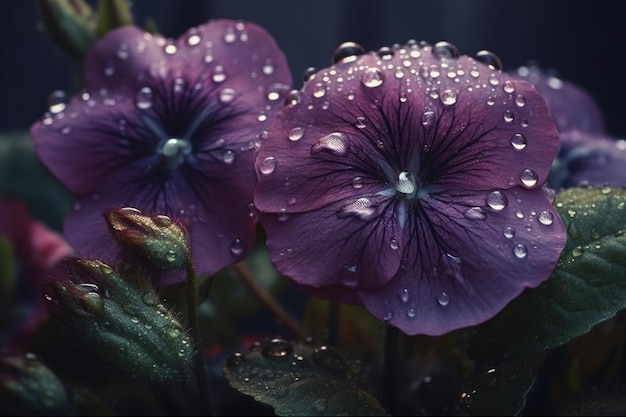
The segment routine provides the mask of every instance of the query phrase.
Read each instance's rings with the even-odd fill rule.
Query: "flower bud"
[[[83,0],[37,0],[36,4],[39,12],[40,22],[46,33],[67,53],[73,58],[78,59],[82,59],[93,44],[95,40],[95,16],[90,6]]]
[[[190,375],[194,352],[191,341],[183,327],[170,311],[161,303],[158,296],[146,278],[136,270],[125,271],[123,275],[100,261],[73,259],[66,262],[70,280],[55,280],[47,286],[46,296],[53,316],[59,317],[76,337],[92,352],[122,371],[139,380],[157,383],[186,378]]]
[[[166,271],[185,269],[189,258],[189,249],[187,236],[183,227],[164,215],[149,216],[134,208],[127,207],[106,211],[105,216],[114,238],[124,247],[147,260],[154,266]]]
[[[67,395],[63,385],[51,370],[38,360],[34,354],[28,354],[24,356],[4,356],[0,362],[0,402],[2,410],[0,414],[5,415],[66,415],[67,403]]]
[[[97,32],[98,37],[101,37],[111,30],[122,26],[131,25],[133,22],[132,14],[130,10],[130,5],[128,0],[99,0]]]

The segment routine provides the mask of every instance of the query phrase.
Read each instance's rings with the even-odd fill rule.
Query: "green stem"
[[[388,325],[385,327],[383,361],[383,373],[381,381],[382,404],[386,407],[388,412],[392,415],[396,415],[397,401],[397,385],[399,357],[401,356],[401,346],[402,332],[395,327]]]
[[[242,281],[257,300],[275,316],[277,320],[283,324],[287,328],[300,340],[305,340],[308,336],[307,332],[300,325],[286,310],[282,308],[271,295],[260,286],[258,284],[257,280],[254,279],[246,267],[241,263],[233,265],[234,271],[238,274]]]
[[[209,388],[208,377],[202,353],[202,347],[203,345],[200,334],[199,309],[198,282],[191,258],[189,258],[186,265],[187,275],[187,306],[188,322],[190,335],[196,346],[195,359],[195,369],[199,402],[202,414],[208,411],[213,415],[213,411]]]

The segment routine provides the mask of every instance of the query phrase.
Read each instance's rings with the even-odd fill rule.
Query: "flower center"
[[[170,170],[176,169],[180,164],[184,162],[186,158],[192,151],[192,145],[188,140],[176,138],[169,138],[160,145],[158,152],[164,158],[166,166]]]

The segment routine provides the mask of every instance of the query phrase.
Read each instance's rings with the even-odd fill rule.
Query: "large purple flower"
[[[312,75],[299,92],[294,92],[270,128],[269,137],[263,141],[255,164],[259,181],[254,200],[267,232],[267,244],[275,267],[315,296],[364,305],[373,315],[409,334],[438,335],[490,319],[525,288],[536,286],[550,276],[566,240],[563,224],[542,189],[560,141],[544,100],[530,84],[500,72],[496,56],[482,51],[476,58],[461,56],[453,45],[444,42],[432,46],[411,42],[365,54],[350,54],[358,45],[336,51],[337,63]]]
[[[77,197],[77,202],[65,221],[65,235],[81,255],[111,261],[113,243],[103,216],[104,209],[125,206],[135,207],[149,214],[165,214],[178,219],[188,227],[197,269],[210,273],[242,259],[253,244],[258,215],[250,207],[256,182],[253,160],[262,136],[290,88],[291,77],[285,57],[269,34],[255,24],[226,20],[216,20],[189,30],[175,41],[147,33],[135,27],[124,27],[110,32],[89,52],[84,65],[85,90],[68,102],[54,102],[42,119],[33,125],[31,132],[38,155],[45,164]]]

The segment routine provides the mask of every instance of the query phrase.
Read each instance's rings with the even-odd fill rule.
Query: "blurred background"
[[[626,78],[621,53],[626,50],[626,1],[615,0],[374,0],[133,0],[132,5],[136,24],[143,27],[150,18],[156,23],[158,31],[169,37],[177,37],[188,28],[202,23],[211,18],[241,19],[259,24],[272,34],[287,56],[294,76],[294,87],[301,87],[302,72],[308,67],[322,68],[329,65],[334,48],[344,41],[356,41],[369,50],[413,39],[435,42],[445,40],[455,44],[463,54],[472,55],[484,48],[499,54],[506,71],[533,61],[541,67],[588,90],[604,112],[609,133],[617,137],[626,137],[626,118],[624,114],[624,101],[626,97]],[[40,31],[34,0],[2,2],[0,17],[0,53],[3,61],[0,67],[0,132],[26,129],[46,111],[48,94],[57,89],[72,91],[72,73],[82,70]]]

